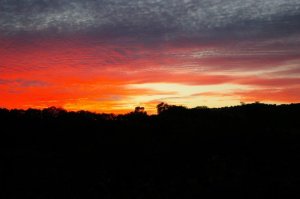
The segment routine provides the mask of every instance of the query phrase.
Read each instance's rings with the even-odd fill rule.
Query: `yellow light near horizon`
[[[248,86],[244,86],[231,84],[207,85],[191,85],[172,83],[148,83],[144,84],[134,84],[128,85],[129,88],[142,89],[151,89],[159,92],[168,91],[174,94],[158,95],[140,96],[136,96],[131,99],[137,103],[146,102],[157,102],[161,101],[177,105],[183,105],[189,107],[193,107],[205,105],[211,107],[218,107],[236,105],[240,103],[240,98],[237,96],[230,96],[231,93],[239,90],[243,90],[243,91],[252,89]],[[215,95],[209,95],[209,93],[215,93]]]

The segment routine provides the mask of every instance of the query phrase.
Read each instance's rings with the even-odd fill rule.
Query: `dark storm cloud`
[[[26,33],[32,33],[36,34],[48,32],[63,33],[63,34],[76,33],[105,34],[118,36],[139,37],[146,36],[150,38],[158,38],[166,40],[171,40],[177,37],[206,39],[225,38],[264,37],[300,33],[300,0],[129,0],[58,0],[0,0],[0,30],[3,35],[12,35]]]

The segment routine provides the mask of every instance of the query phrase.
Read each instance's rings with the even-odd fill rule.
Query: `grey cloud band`
[[[35,33],[53,30],[64,33],[73,32],[104,32],[128,35],[132,34],[141,35],[146,34],[154,36],[159,36],[168,34],[175,35],[187,35],[204,36],[218,34],[219,29],[225,30],[223,34],[227,35],[226,30],[231,32],[246,29],[259,31],[265,27],[276,29],[282,28],[282,26],[291,31],[300,31],[300,0],[129,0],[79,0],[75,1],[67,0],[0,0],[0,30],[2,34],[17,34],[23,32]]]

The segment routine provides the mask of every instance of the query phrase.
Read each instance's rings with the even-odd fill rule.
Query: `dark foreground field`
[[[209,109],[202,107],[187,109],[183,107],[162,105],[159,108],[159,114],[154,116],[147,116],[141,108],[130,114],[119,116],[103,114],[94,114],[86,112],[67,112],[60,109],[52,108],[41,110],[29,110],[25,111],[0,109],[0,189],[0,198],[6,199],[15,198],[38,198],[42,199],[53,198],[81,198],[85,199],[94,198],[117,198],[124,199],[147,198],[151,199],[200,198],[204,196],[215,196],[222,197],[229,196],[243,198],[297,198],[300,194],[300,116],[300,104],[275,106],[256,103],[234,107],[217,109]]]

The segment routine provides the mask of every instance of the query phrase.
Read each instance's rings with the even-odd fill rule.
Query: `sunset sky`
[[[300,0],[83,0],[0,0],[0,107],[11,108],[42,108],[52,106],[62,107],[68,110],[86,110],[98,112],[122,113],[132,111],[135,106],[144,106],[149,113],[154,113],[156,104],[163,102],[190,107],[201,106],[216,107],[237,105],[241,102],[288,103],[300,102]]]

